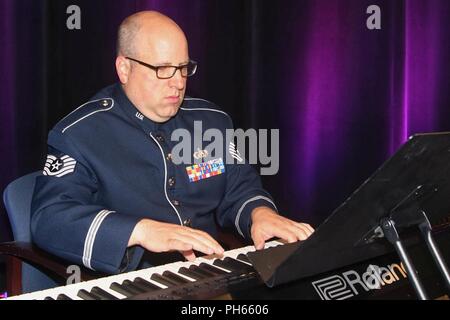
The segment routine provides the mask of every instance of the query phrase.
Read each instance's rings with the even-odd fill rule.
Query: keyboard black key
[[[132,288],[121,285],[116,282],[114,282],[110,285],[110,289],[111,289],[127,297],[132,297],[142,292],[136,290]]]
[[[228,272],[221,269],[217,268],[212,265],[206,263],[202,263],[198,266],[203,269],[211,272],[215,274],[216,275],[221,275],[228,274]]]
[[[157,282],[167,286],[168,287],[172,287],[177,285],[178,284],[174,281],[170,279],[165,276],[158,274],[154,273],[153,275],[152,273],[151,279]]]
[[[167,276],[166,277],[180,285],[192,282],[170,271],[164,271],[163,274],[163,276]]]
[[[137,290],[140,293],[148,292],[152,290],[147,289],[144,285],[134,282],[135,281],[126,280],[126,282],[124,281],[125,284],[130,287]]]
[[[91,289],[91,293],[96,295],[102,300],[116,300],[119,299],[106,291],[98,287],[94,287]]]
[[[236,266],[236,268],[240,268],[237,270],[248,271],[254,271],[254,270],[253,266],[238,260],[230,257],[226,257],[226,258],[222,260],[226,261],[226,262]]]
[[[243,271],[241,272],[249,271],[253,270],[253,268],[247,264],[231,258],[227,257],[222,260],[216,259],[213,263],[214,265],[233,271]]]
[[[138,277],[134,279],[133,282],[136,285],[138,285],[144,288],[148,291],[152,291],[159,290],[162,288],[158,286],[143,279],[143,278]]]
[[[238,260],[252,264],[251,263],[251,262],[246,254],[240,254],[237,256],[237,260]]]
[[[72,300],[71,298],[64,294],[60,294],[57,296],[57,300]]]
[[[212,277],[216,275],[215,273],[208,271],[203,268],[198,267],[200,266],[195,265],[191,265],[189,268],[189,270],[190,270],[203,275],[206,277]]]
[[[229,265],[222,260],[218,259],[217,259],[212,263],[216,266],[218,266],[227,270],[232,271],[236,271],[234,267],[227,266]]]
[[[185,267],[181,267],[178,271],[178,273],[185,275],[196,280],[199,280],[207,278],[207,276],[200,273],[194,271]]]
[[[96,295],[89,292],[84,289],[81,289],[77,294],[77,296],[84,300],[100,300],[100,298]]]
[[[141,287],[140,286],[135,284],[130,280],[125,280],[122,282],[122,286],[126,286],[124,287],[134,290],[138,293],[142,293],[146,292],[146,289]]]

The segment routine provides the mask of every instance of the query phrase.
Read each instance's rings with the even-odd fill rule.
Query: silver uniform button
[[[186,219],[185,221],[184,219],[183,225],[187,227],[191,227],[192,226],[191,221],[191,219]]]
[[[171,188],[172,187],[175,185],[175,179],[174,177],[170,177],[168,180],[168,184]]]
[[[102,105],[105,107],[109,105],[109,102],[106,100],[102,100]]]
[[[178,206],[180,205],[180,202],[177,200],[172,200],[173,205]]]

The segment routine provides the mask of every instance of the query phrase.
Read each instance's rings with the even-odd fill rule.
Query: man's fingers
[[[305,240],[309,237],[310,233],[309,229],[297,224],[291,224],[287,226],[286,225],[286,229],[295,234],[296,238],[301,241]]]
[[[196,259],[196,255],[195,254],[192,250],[187,250],[189,251],[181,251],[182,255],[184,256],[186,260],[190,261],[194,261]]]
[[[293,233],[297,239],[302,241],[307,239],[314,231],[314,230],[309,224],[296,222],[288,219],[287,219],[281,223],[283,224],[278,224],[277,226],[280,230],[280,232],[290,232],[291,234],[286,233],[286,237],[292,236]],[[288,241],[289,241],[287,238],[283,238]],[[290,241],[291,242],[295,242],[296,240],[294,241]]]
[[[221,254],[224,252],[212,246],[208,245],[208,241],[201,241],[204,240],[187,233],[178,233],[174,235],[175,239],[172,240],[169,245],[170,246],[169,250],[173,250],[186,251],[175,248],[171,245],[180,242],[187,244],[190,246],[187,250],[195,250],[203,253],[208,255],[216,253],[217,254]]]
[[[252,224],[251,235],[256,248],[261,248],[266,240],[275,237],[279,238],[289,243],[305,240],[315,231],[309,224],[303,223],[299,223],[276,214],[273,210],[265,208],[256,208],[252,213]]]
[[[140,237],[139,244],[149,251],[156,252],[163,252],[174,251],[187,252],[186,255],[189,259],[196,257],[187,251],[193,250],[201,252],[208,255],[213,254],[223,255],[224,250],[217,241],[213,239],[210,235],[205,232],[193,229],[188,227],[144,219],[144,223],[140,224],[143,231],[139,234],[145,235]]]
[[[270,233],[267,234],[267,239],[274,237],[280,238],[290,243],[296,242],[300,240],[304,240],[308,237],[307,236],[306,232],[302,229],[296,226],[289,224],[285,224],[281,225],[273,226],[270,229]]]
[[[213,238],[207,233],[199,230],[191,229],[187,229],[192,233],[189,233],[189,236],[195,237],[198,241],[200,241],[205,245],[213,249],[215,254],[219,254],[220,255],[224,253],[224,250],[220,244]]]
[[[309,236],[314,232],[314,228],[312,228],[309,224],[305,223],[301,223],[295,222],[296,225],[306,231],[307,235]]]
[[[271,231],[271,237],[277,237],[282,239],[288,242],[288,243],[292,243],[302,239],[306,237],[305,233],[301,230],[300,229],[289,224],[285,224],[285,225],[274,226]]]
[[[257,233],[256,233],[253,238],[254,244],[256,250],[260,250],[264,248],[265,242],[264,238],[261,234]]]
[[[176,239],[172,239],[168,241],[168,247],[166,251],[173,251],[171,250],[183,252],[188,251],[193,249],[193,247],[190,243]]]
[[[293,223],[285,227],[295,234],[298,239],[302,241],[308,239],[314,231],[314,230],[310,225],[302,223],[293,222]]]

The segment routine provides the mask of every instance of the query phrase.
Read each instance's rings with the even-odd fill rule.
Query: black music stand
[[[419,227],[431,253],[450,289],[449,272],[431,235],[431,227],[446,217],[450,211],[450,132],[417,134],[413,136],[322,223],[308,240],[276,247],[261,251],[248,253],[248,257],[266,284],[270,287],[332,270],[392,252],[395,248],[406,268],[410,279],[419,298],[423,299],[427,298],[413,265],[399,236],[399,232],[413,226]]]

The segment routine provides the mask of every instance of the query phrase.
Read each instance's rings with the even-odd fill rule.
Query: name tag
[[[194,182],[214,176],[219,175],[225,172],[225,167],[221,157],[217,159],[210,160],[199,164],[195,164],[186,168],[189,179],[190,182]]]

